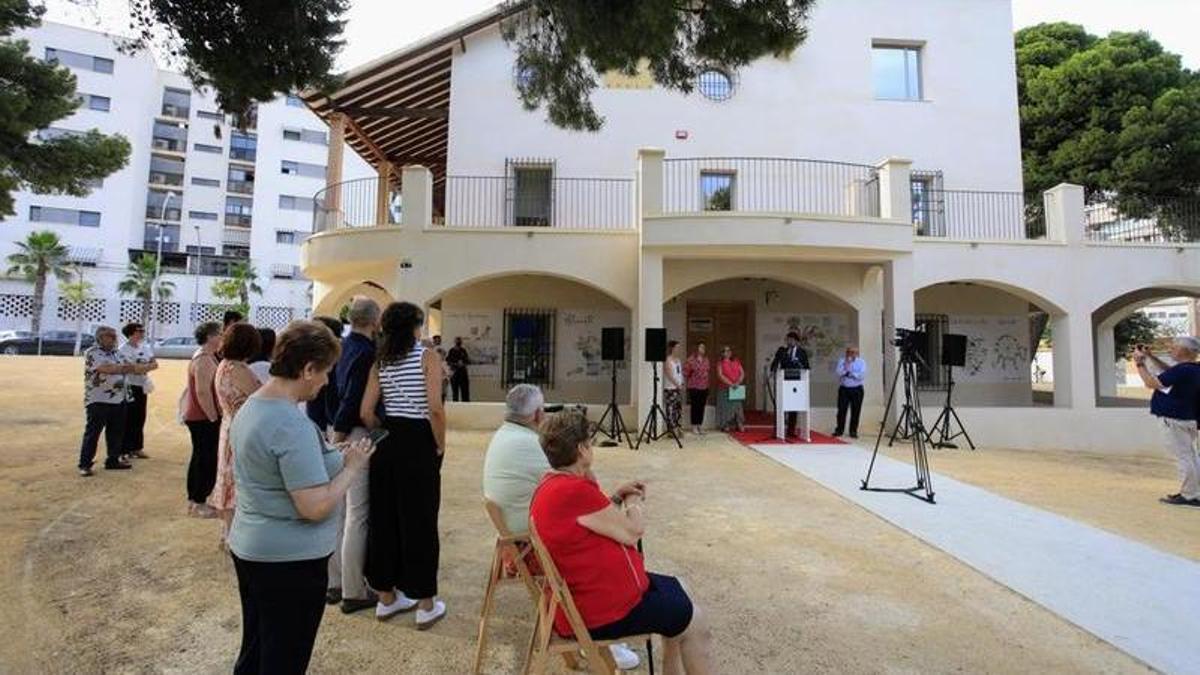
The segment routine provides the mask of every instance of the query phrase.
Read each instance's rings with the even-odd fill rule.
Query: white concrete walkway
[[[755,445],[755,450],[798,472],[881,517],[1157,669],[1170,673],[1200,673],[1200,564],[1069,519],[936,474],[932,476],[936,506],[902,494],[868,492],[859,489],[871,455],[866,448],[844,445]],[[873,487],[906,487],[915,483],[912,466],[880,455],[871,483]],[[930,460],[936,470],[936,455]]]

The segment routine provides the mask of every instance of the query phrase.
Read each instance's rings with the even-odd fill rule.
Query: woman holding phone
[[[227,541],[237,574],[242,610],[242,641],[234,673],[301,673],[306,671],[325,606],[328,559],[335,547],[342,502],[356,472],[365,470],[375,449],[368,438],[334,448],[325,444],[323,432],[309,421],[298,404],[318,396],[339,353],[339,343],[327,327],[314,321],[294,321],[279,335],[268,381],[243,403],[230,428],[231,441],[237,449],[234,459],[236,507]]]
[[[438,514],[440,503],[440,471],[444,455],[446,425],[442,397],[443,369],[441,357],[419,339],[425,316],[418,306],[402,301],[390,305],[381,316],[376,365],[371,370],[361,404],[360,415],[367,428],[388,430],[389,435],[380,442],[379,450],[371,464],[369,478],[369,518],[365,574],[371,587],[380,595],[375,616],[381,621],[415,609],[417,629],[426,630],[446,615],[446,604],[436,597],[439,556]],[[377,414],[377,404],[382,402],[383,418]]]

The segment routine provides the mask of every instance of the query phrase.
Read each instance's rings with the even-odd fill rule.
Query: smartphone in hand
[[[381,442],[391,433],[386,429],[382,428],[373,429],[369,434],[369,438],[371,441],[377,448]]]

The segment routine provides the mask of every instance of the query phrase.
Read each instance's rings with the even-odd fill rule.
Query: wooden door
[[[750,301],[695,301],[687,303],[687,318],[686,353],[690,355],[699,341],[705,342],[714,369],[710,376],[710,402],[714,401],[718,381],[715,372],[715,368],[720,359],[720,347],[727,345],[732,348],[735,356],[740,359],[746,372],[745,386],[751,396],[747,402],[747,408],[756,404],[756,364],[753,305]]]

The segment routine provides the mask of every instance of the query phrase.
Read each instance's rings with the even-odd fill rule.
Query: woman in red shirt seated
[[[652,632],[663,636],[665,645],[663,659],[665,673],[705,674],[712,671],[708,652],[709,632],[699,608],[695,606],[677,578],[645,572],[642,555],[634,548],[644,531],[644,486],[639,483],[626,484],[611,498],[602,493],[591,471],[593,456],[587,419],[579,412],[569,411],[548,417],[540,433],[541,444],[552,470],[546,474],[533,496],[530,508],[530,526],[537,532],[571,592],[579,612],[593,639],[608,640]],[[561,609],[554,622],[559,635],[570,635],[570,627]]]

